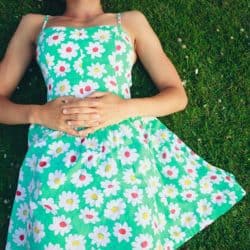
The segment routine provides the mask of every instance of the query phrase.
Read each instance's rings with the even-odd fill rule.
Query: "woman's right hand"
[[[62,111],[62,106],[67,102],[68,104],[69,102],[78,97],[70,96],[63,96],[56,98],[42,105],[39,105],[39,109],[37,115],[36,113],[37,119],[37,123],[43,126],[45,126],[51,129],[62,131],[74,136],[80,136],[79,131],[76,130],[71,126],[67,124],[67,117]],[[92,114],[87,114],[85,115],[90,115],[95,114],[95,108],[91,107],[85,107],[85,108],[86,113],[90,113]],[[96,125],[96,123],[92,121],[92,124],[90,118],[87,125],[87,122],[84,126],[84,127],[88,127],[92,125]],[[94,98],[87,98],[89,103],[91,103],[92,99],[94,102]]]

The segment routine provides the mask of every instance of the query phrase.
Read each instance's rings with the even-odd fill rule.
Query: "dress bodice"
[[[115,25],[103,25],[84,27],[74,27],[56,26],[44,27],[38,36],[37,40],[36,59],[40,67],[47,89],[47,102],[60,96],[72,95],[78,97],[84,97],[96,90],[103,91],[110,91],[124,98],[131,98],[130,89],[132,85],[132,78],[131,73],[133,65],[133,47],[131,39],[127,32],[123,28],[119,22]]]

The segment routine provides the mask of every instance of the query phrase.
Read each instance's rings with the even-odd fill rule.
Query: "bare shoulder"
[[[130,11],[126,11],[122,12],[122,16],[123,14],[124,18],[128,18],[129,19],[133,22],[134,21],[141,21],[146,18],[143,12],[139,10],[128,10]]]
[[[122,12],[123,20],[129,27],[133,28],[134,31],[141,28],[141,25],[144,25],[142,26],[148,25],[148,21],[146,17],[143,12],[142,12],[138,10],[132,10],[128,11]]]
[[[28,13],[22,16],[23,28],[27,31],[27,35],[28,35],[32,43],[36,43],[36,39],[41,29],[45,16],[46,15],[35,13]]]
[[[145,15],[142,11],[136,10],[128,10],[130,11],[126,11],[122,12],[122,19],[123,25],[127,31],[131,34],[132,39],[134,42],[135,47],[136,45],[136,41],[138,37],[140,37],[146,32],[147,34],[151,32],[151,34],[153,30],[150,24]]]

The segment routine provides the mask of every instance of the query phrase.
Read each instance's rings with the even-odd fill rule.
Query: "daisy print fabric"
[[[170,250],[178,248],[191,238],[229,210],[246,195],[246,191],[240,185],[233,174],[211,164],[196,153],[156,117],[143,117],[137,116],[106,127],[89,134],[84,138],[71,136],[63,132],[50,129],[37,124],[31,124],[28,133],[28,149],[20,169],[15,197],[11,213],[7,237],[6,250],[85,250],[109,249],[130,250]],[[111,91],[124,98],[131,98],[130,89],[132,85],[131,75],[133,54],[133,48],[128,33],[119,25],[103,25],[84,28],[62,27],[47,27],[42,30],[37,41],[37,59],[47,87],[47,101],[61,96],[72,95],[83,98],[95,90]]]

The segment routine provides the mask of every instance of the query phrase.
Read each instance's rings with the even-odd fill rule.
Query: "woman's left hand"
[[[127,99],[124,99],[117,95],[111,92],[94,91],[94,92],[84,98],[74,98],[62,107],[62,111],[66,109],[68,111],[65,113],[63,112],[64,115],[68,116],[67,120],[71,122],[70,126],[77,127],[84,127],[83,120],[81,120],[81,106],[87,106],[83,103],[90,98],[95,98],[95,103],[91,106],[95,109],[95,114],[97,114],[101,117],[97,120],[98,124],[90,127],[85,128],[79,132],[79,136],[84,136],[99,129],[119,122],[127,118],[125,110],[126,108]],[[77,117],[77,119],[74,118]]]

